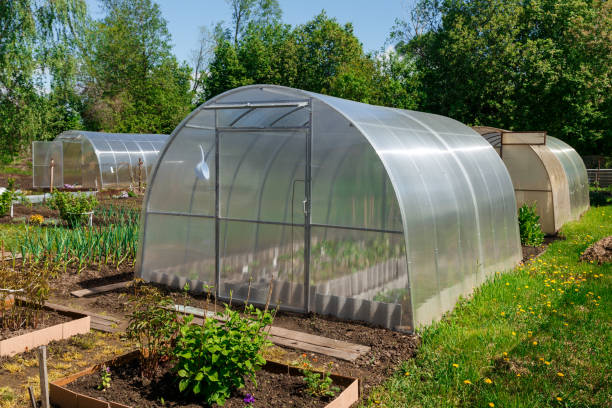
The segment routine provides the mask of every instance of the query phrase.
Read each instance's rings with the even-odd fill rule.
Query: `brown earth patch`
[[[580,260],[589,262],[592,261],[599,264],[608,263],[612,262],[612,236],[608,236],[598,241],[585,250],[581,256]]]

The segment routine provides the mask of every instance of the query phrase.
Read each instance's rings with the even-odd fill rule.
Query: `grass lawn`
[[[601,265],[579,262],[579,256],[589,246],[603,237],[612,235],[612,206],[592,208],[579,222],[567,224],[562,231],[567,240],[553,242],[546,252],[534,261],[505,274],[499,274],[478,289],[470,299],[460,301],[455,310],[439,322],[421,330],[422,345],[416,358],[403,364],[395,375],[375,391],[363,405],[368,406],[434,407],[453,406],[480,407],[612,407],[612,264]]]

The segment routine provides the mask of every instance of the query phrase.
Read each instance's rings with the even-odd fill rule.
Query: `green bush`
[[[522,245],[533,246],[540,246],[544,240],[544,235],[539,221],[540,217],[537,215],[535,202],[532,206],[525,204],[519,208],[518,215],[520,235]]]
[[[590,187],[589,194],[590,202],[591,206],[604,206],[612,204],[612,185],[606,188],[595,185]]]
[[[94,210],[93,209],[98,205],[98,201],[94,196],[90,196],[83,194],[72,194],[67,192],[55,191],[48,203],[49,208],[59,210],[61,219],[65,220],[69,226],[77,226],[86,222],[89,215],[83,214]]]
[[[178,314],[174,309],[174,302],[172,298],[164,295],[156,288],[142,285],[137,281],[133,282],[134,294],[129,301],[132,308],[126,332],[126,338],[137,342],[140,352],[140,363],[141,377],[153,379],[161,361],[171,355],[174,342],[178,334],[179,324]]]
[[[216,403],[222,405],[235,389],[244,387],[246,376],[256,384],[255,372],[266,363],[261,353],[262,349],[269,344],[263,328],[272,323],[273,317],[269,312],[259,310],[248,304],[245,308],[243,315],[227,306],[223,312],[219,313],[220,319],[207,318],[202,325],[192,324],[193,316],[186,317],[175,346],[174,355],[177,360],[175,368],[180,380],[179,387],[180,392],[202,395],[208,404]]]
[[[9,211],[15,195],[13,191],[8,190],[0,194],[0,217],[5,216]]]

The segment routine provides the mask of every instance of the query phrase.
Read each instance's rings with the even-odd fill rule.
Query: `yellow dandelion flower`
[[[458,368],[460,366],[458,364],[454,363],[451,365],[455,368]]]
[[[409,376],[410,373],[407,371],[407,373],[406,371],[404,375],[406,376]]]
[[[521,377],[521,374],[519,373],[518,372],[516,376],[518,377]]]
[[[486,384],[491,384],[493,381],[489,378],[485,378],[484,381]]]
[[[534,346],[538,344],[538,342],[537,341],[533,341],[532,343]]]
[[[464,380],[464,382],[463,380],[464,384],[471,385],[472,384],[470,380]]]
[[[501,316],[505,316],[505,312],[501,312],[501,314],[500,312]]]
[[[560,397],[556,397],[557,402],[558,401],[562,401],[562,398]]]
[[[548,361],[544,361],[545,366],[546,365],[550,365],[551,363]]]
[[[493,407],[496,405],[492,402],[489,402],[488,406],[489,404],[489,407]]]
[[[509,354],[506,352],[501,353],[505,356],[506,356]]]
[[[556,374],[560,377],[564,377],[564,374],[560,372],[559,372]]]
[[[512,335],[515,336],[516,336],[516,332],[512,331]]]

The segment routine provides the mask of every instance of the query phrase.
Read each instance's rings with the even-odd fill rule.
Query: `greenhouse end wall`
[[[246,299],[263,304],[268,301],[285,309],[323,313],[406,331],[437,318],[453,307],[456,299],[484,281],[491,273],[511,268],[521,259],[515,201],[511,181],[500,159],[491,146],[471,129],[449,118],[417,112],[378,107],[283,87],[265,85],[239,88],[221,95],[200,106],[175,129],[156,166],[144,204],[142,237],[136,273],[144,279],[181,288],[187,282],[193,291],[211,290],[221,298]]]

